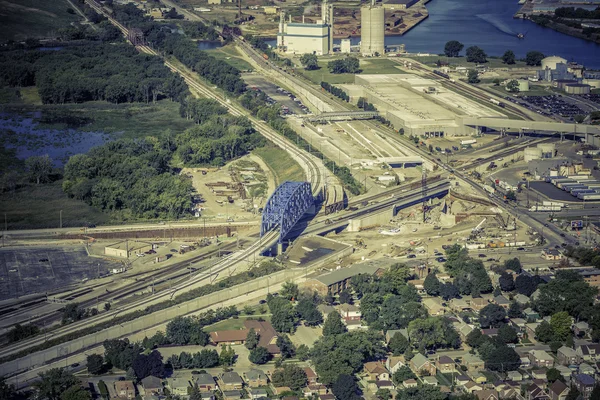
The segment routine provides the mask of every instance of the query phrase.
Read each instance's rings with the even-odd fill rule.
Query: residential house
[[[470,305],[473,310],[478,312],[490,303],[487,300],[483,298],[474,298],[470,301]]]
[[[277,333],[273,327],[270,322],[266,321],[252,320],[248,319],[244,322],[244,325],[247,330],[254,329],[259,335],[259,341],[258,346],[267,348],[268,352],[273,355],[277,355],[280,354],[280,350],[276,343],[278,337]]]
[[[582,337],[586,336],[590,331],[589,323],[581,321],[573,325],[573,331],[577,336]]]
[[[484,389],[484,385],[476,383],[476,382],[470,380],[469,382],[468,382],[463,386],[465,391],[469,393],[473,393]]]
[[[551,368],[554,364],[554,360],[552,356],[545,351],[541,350],[531,350],[528,354],[531,364],[535,367],[542,367]]]
[[[335,396],[332,394],[325,394],[323,395],[319,395],[319,399],[322,400],[336,400]]]
[[[380,267],[381,263],[373,262],[366,262],[364,263],[356,264],[346,268],[338,269],[307,280],[304,285],[312,290],[311,292],[315,290],[320,294],[324,296],[328,293],[332,295],[337,295],[348,287],[352,277],[360,274],[377,275],[382,275],[385,270]]]
[[[427,375],[427,374],[433,376],[436,374],[436,368],[434,364],[428,359],[424,356],[422,354],[418,353],[410,360],[409,365],[410,369],[418,376]]]
[[[152,394],[157,395],[161,395],[163,392],[163,388],[162,381],[160,378],[153,376],[149,376],[141,380],[141,384],[144,389],[145,394],[148,395]]]
[[[519,318],[514,318],[510,320],[510,322],[513,327],[517,332],[518,333],[522,333],[526,331],[526,326],[527,322],[525,319]]]
[[[400,329],[398,330],[388,330],[386,333],[385,340],[386,338],[386,343],[389,343],[392,338],[397,334],[402,334],[408,341],[408,333],[407,329]]]
[[[318,383],[314,384],[309,384],[303,389],[303,393],[305,397],[307,397],[317,395],[323,395],[327,394],[328,390],[326,386]]]
[[[251,399],[255,400],[261,398],[268,398],[268,393],[266,389],[258,388],[254,387],[249,389],[249,394]]]
[[[188,380],[184,378],[167,378],[167,388],[169,389],[170,393],[175,395],[184,396],[187,398],[188,394],[188,387],[190,386]]]
[[[530,308],[526,308],[523,312],[525,316],[525,319],[529,321],[536,321],[540,319],[540,315],[537,312]]]
[[[328,315],[335,311],[335,308],[332,306],[324,304],[320,304],[317,308],[323,315],[323,318],[326,319]]]
[[[499,392],[499,395],[501,399],[507,399],[522,400],[524,399],[522,395],[521,396],[521,391],[519,386],[514,387],[508,386],[506,386],[503,390]]]
[[[201,374],[195,376],[197,377],[195,382],[201,392],[211,392],[215,390],[216,388],[216,383],[214,378],[212,375],[205,373]]]
[[[562,255],[557,249],[553,248],[546,248],[542,251],[541,255],[543,259],[548,260],[560,260],[562,259]]]
[[[456,375],[454,378],[454,384],[458,387],[464,387],[467,383],[471,381],[469,377],[466,375]]]
[[[377,390],[382,389],[387,389],[391,391],[392,391],[395,389],[395,385],[389,380],[381,380],[376,382],[376,386]]]
[[[522,306],[527,304],[530,302],[530,298],[527,296],[519,293],[515,295],[514,296],[513,298],[515,302]]]
[[[526,326],[526,332],[528,336],[532,338],[536,337],[535,334],[537,327],[541,324],[537,322],[532,322],[534,323],[528,323],[524,326]]]
[[[307,378],[307,382],[309,385],[312,384],[317,384],[318,377],[314,370],[310,367],[306,367],[302,369],[305,371]]]
[[[482,372],[479,371],[475,371],[471,373],[471,377],[474,382],[479,384],[483,384],[487,383],[487,376],[482,373]]]
[[[405,388],[411,388],[416,387],[418,386],[418,382],[414,379],[409,379],[403,382],[404,389]]]
[[[521,356],[520,359],[520,366],[523,368],[527,368],[531,367],[531,361],[528,356]]]
[[[455,329],[459,334],[460,337],[463,342],[465,341],[469,333],[471,333],[474,328],[473,326],[467,324],[462,321],[456,321],[452,323]]]
[[[208,392],[200,392],[200,394],[201,400],[215,400],[215,397],[214,392],[210,391]]]
[[[456,372],[456,365],[453,359],[445,355],[439,357],[435,364],[438,371],[442,373],[452,373]]]
[[[481,329],[481,333],[486,336],[493,337],[497,336],[499,330],[496,328],[490,328],[486,329]]]
[[[478,399],[479,400],[499,400],[499,394],[497,390],[491,389],[486,389],[484,390],[480,390],[472,393],[476,395]]]
[[[530,374],[533,380],[538,380],[542,381],[546,379],[546,370],[544,369],[532,369],[534,370],[530,371]]]
[[[348,304],[343,304],[338,307],[338,310],[342,318],[345,322],[354,321],[361,321],[361,314],[360,309],[356,305]]]
[[[494,303],[502,307],[507,310],[508,309],[510,305],[510,301],[505,297],[503,295],[499,295],[494,297],[493,302]]]
[[[131,399],[135,398],[135,387],[133,382],[129,380],[125,380],[123,381],[115,381],[114,385],[115,393],[118,398],[125,399]]]
[[[560,373],[563,378],[564,378],[565,382],[570,380],[571,374],[572,374],[572,370],[568,367],[563,365],[555,365],[553,368],[557,369]]]
[[[428,312],[430,316],[439,316],[444,314],[446,310],[447,309],[443,306],[442,306],[440,298],[434,297],[429,297],[431,298],[426,298],[422,300],[423,305],[424,305]]]
[[[364,364],[364,370],[369,380],[377,381],[380,380],[389,380],[390,378],[389,372],[381,362],[368,362]]]
[[[421,294],[425,294],[424,285],[424,279],[412,279],[414,280],[408,280],[406,284],[414,286],[418,293]]]
[[[434,376],[425,376],[421,378],[423,382],[423,384],[434,386],[438,386],[439,383],[436,377]]]
[[[291,390],[291,388],[286,386],[279,387],[275,387],[271,385],[273,392],[276,397],[280,397],[281,394],[292,391]]]
[[[450,309],[454,311],[459,313],[470,309],[470,305],[463,299],[453,299],[449,301],[449,305]]]
[[[365,329],[367,328],[364,324],[363,326],[360,320],[343,320],[344,325],[345,324],[348,331],[352,331],[360,329]]]
[[[582,396],[584,400],[588,400],[595,385],[595,381],[593,377],[583,374],[577,374],[573,376],[572,384],[577,388],[579,392]]]
[[[242,392],[239,390],[224,390],[226,391],[222,391],[223,399],[226,400],[236,400],[241,399],[242,395]]]
[[[577,371],[581,374],[584,374],[592,376],[596,375],[595,374],[595,370],[593,367],[586,363],[583,363],[579,365],[579,371]]]
[[[267,385],[267,378],[266,374],[262,371],[254,368],[244,373],[244,378],[245,382],[248,386],[252,388],[256,388]]]
[[[551,400],[565,400],[569,392],[569,387],[564,383],[560,380],[557,380],[549,386],[549,393]]]
[[[575,350],[567,346],[563,346],[558,349],[557,354],[557,358],[558,362],[562,365],[573,365],[579,363],[579,358]]]
[[[484,369],[484,361],[479,357],[475,355],[466,353],[462,358],[462,364],[466,366],[469,372],[473,372],[478,371]]]
[[[533,382],[526,390],[525,396],[526,400],[550,400],[550,398],[548,394],[540,387],[534,383]]]
[[[523,379],[523,377],[520,372],[516,371],[511,371],[507,372],[507,378],[509,381],[518,382],[522,381]]]
[[[583,278],[586,283],[593,287],[597,287],[600,286],[600,270],[594,268],[594,269],[583,270],[579,271],[579,273]]]
[[[236,372],[225,372],[220,375],[218,384],[221,391],[233,391],[237,390],[238,391],[243,388],[243,381],[240,375]]]
[[[211,332],[209,333],[212,344],[213,343],[216,345],[226,344],[231,345],[244,344],[248,333],[248,329],[238,329],[236,330],[227,330]]]
[[[592,362],[600,361],[600,343],[588,343],[586,344],[581,344],[576,346],[575,350],[580,360]]]
[[[392,375],[400,368],[405,365],[405,360],[404,356],[391,356],[386,359],[385,365],[390,374]]]

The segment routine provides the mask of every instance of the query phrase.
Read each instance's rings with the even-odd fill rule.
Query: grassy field
[[[0,0],[0,8],[3,12],[0,15],[0,42],[11,40],[21,41],[31,37],[35,38],[40,37],[47,37],[55,33],[58,29],[66,27],[71,23],[80,20],[80,16],[75,13],[72,14],[67,11],[72,6],[65,0]]]
[[[0,195],[0,214],[6,213],[8,230],[43,228],[58,228],[60,220],[60,210],[62,210],[62,217],[63,227],[70,227],[83,226],[88,223],[100,224],[107,223],[110,219],[108,215],[104,214],[80,201],[68,198],[62,191],[62,180],[50,184],[30,185],[17,190],[13,193],[4,193]]]
[[[470,62],[467,62],[466,57],[449,58],[443,55],[427,56],[413,56],[407,56],[407,58],[413,59],[427,65],[434,66],[438,60],[444,62],[448,62],[450,67],[463,66],[469,68],[473,68],[478,64]],[[485,65],[490,68],[526,68],[527,66],[524,61],[516,61],[516,63],[512,65],[504,64],[500,58],[488,58],[488,61]]]
[[[276,182],[278,185],[287,180],[292,181],[302,181],[306,179],[304,172],[300,165],[288,155],[288,153],[278,147],[272,146],[255,149],[253,153],[262,158],[275,175]]]
[[[252,65],[247,62],[238,51],[234,45],[229,45],[219,48],[205,51],[219,60],[223,60],[229,64],[241,70],[251,70],[253,69]]]
[[[239,316],[239,318],[232,318],[222,321],[216,323],[205,327],[205,331],[212,332],[216,331],[229,330],[235,330],[244,328],[244,321],[249,318],[252,319],[257,319],[257,316]],[[269,321],[271,316],[265,316],[261,316],[264,320]]]
[[[320,82],[325,81],[334,84],[345,84],[354,82],[354,74],[331,74],[326,66],[329,61],[320,61],[319,64],[321,68],[317,70],[309,71],[302,69],[298,69],[297,71],[305,76],[315,84],[320,84]],[[360,60],[360,66],[362,70],[361,74],[392,74],[407,73],[398,67],[400,65],[389,59],[375,59]]]
[[[41,100],[36,88],[34,87],[25,87],[21,89],[4,87],[5,88],[0,88],[0,104],[6,104],[41,105]]]

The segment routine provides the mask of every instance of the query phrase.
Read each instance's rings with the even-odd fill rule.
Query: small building
[[[141,241],[137,241],[123,240],[104,247],[104,254],[110,257],[129,258],[138,254],[143,254],[158,247],[158,245],[154,243]]]
[[[309,384],[303,389],[303,393],[305,397],[314,396],[318,396],[327,394],[328,390],[326,386],[318,383],[312,383],[314,384]]]
[[[418,376],[427,375],[435,375],[437,371],[435,365],[428,359],[422,354],[418,353],[410,360],[409,365],[410,369]]]
[[[222,391],[223,399],[226,400],[236,400],[241,399],[242,395],[242,394],[241,390],[224,390],[226,391]]]
[[[508,309],[510,305],[510,301],[505,297],[503,295],[499,295],[494,297],[493,302],[494,303],[502,307],[507,310]]]
[[[562,259],[562,255],[557,249],[553,248],[546,248],[542,251],[541,255],[543,259],[548,260],[560,260]]]
[[[245,381],[248,386],[252,388],[255,388],[267,385],[267,375],[262,371],[258,369],[253,368],[246,372],[244,374]]]
[[[514,382],[519,382],[523,380],[523,377],[520,372],[516,371],[510,371],[508,372],[507,373],[507,379]]]
[[[522,306],[527,304],[530,302],[530,298],[528,296],[518,293],[513,298],[518,304]]]
[[[575,350],[567,346],[563,346],[558,349],[557,354],[557,361],[562,365],[573,365],[579,363],[579,358]]]
[[[510,322],[513,327],[517,332],[518,333],[522,333],[526,331],[526,325],[527,323],[525,319],[519,318],[514,318],[510,320]]]
[[[414,379],[409,379],[403,382],[404,389],[405,388],[411,388],[416,387],[418,386],[418,382]]]
[[[579,95],[584,94],[589,94],[591,91],[591,86],[587,84],[575,83],[568,83],[570,84],[566,84],[564,88],[566,93],[571,94],[575,94]]]
[[[381,275],[385,271],[379,266],[375,265],[371,265],[368,263],[359,263],[346,268],[342,268],[319,276],[315,278],[306,281],[305,285],[312,290],[316,290],[320,294],[325,296],[328,292],[332,295],[337,295],[348,287],[350,282],[351,278],[360,274],[375,275]]]
[[[586,336],[590,331],[589,323],[582,321],[573,325],[573,331],[576,335],[581,337]]]
[[[383,380],[389,380],[390,378],[389,372],[381,362],[368,362],[364,364],[364,370],[369,380],[376,380],[374,381]]]
[[[569,389],[567,385],[560,380],[557,380],[549,386],[549,393],[551,400],[565,400],[569,392]]]
[[[345,322],[354,321],[361,321],[361,314],[360,309],[356,305],[348,304],[343,304],[339,306],[338,310],[342,318]]]
[[[569,367],[562,365],[556,365],[552,368],[554,368],[558,370],[565,381],[566,382],[570,380],[570,377],[572,373],[572,371]]]
[[[548,400],[550,399],[549,395],[545,392],[543,388],[534,383],[531,384],[531,385],[527,387],[525,395],[526,400]]]
[[[423,384],[428,385],[434,386],[438,386],[439,383],[436,377],[434,376],[425,376],[421,378],[423,382]]]
[[[478,400],[499,400],[499,394],[497,390],[493,389],[483,389],[485,390],[479,390],[472,393],[476,395]]]
[[[389,380],[380,380],[376,382],[376,386],[377,390],[380,390],[387,389],[391,391],[395,389],[395,385]]]
[[[483,374],[483,373],[479,371],[476,371],[471,373],[471,377],[474,382],[482,385],[487,383],[487,376]]]
[[[579,365],[579,373],[582,374],[593,376],[595,375],[595,368],[590,365],[586,363],[583,363]]]
[[[417,1],[419,0],[388,0],[383,3],[383,5],[384,9],[395,10],[405,10],[410,7],[419,2]]]
[[[497,336],[499,331],[499,329],[497,328],[489,328],[487,329],[481,329],[481,333],[486,336],[493,337]]]
[[[445,312],[445,307],[442,306],[439,298],[433,298],[429,297],[431,298],[426,298],[422,300],[423,305],[424,305],[428,312],[430,316],[439,316],[444,314]]]
[[[486,299],[482,298],[474,298],[470,301],[470,305],[473,310],[478,312],[490,303]]]
[[[202,374],[198,374],[195,382],[201,392],[211,392],[215,390],[216,388],[216,383],[214,377],[209,374],[206,373]]]
[[[536,330],[540,323],[534,322],[532,323],[528,323],[525,325],[526,329],[526,332],[528,336],[534,338],[536,334]]]
[[[408,333],[407,329],[400,329],[398,330],[387,330],[385,338],[387,343],[389,344],[390,340],[397,334],[402,334],[408,341]]]
[[[532,366],[536,367],[540,367],[551,368],[554,364],[554,358],[549,354],[545,351],[541,350],[531,350],[528,354]]]
[[[334,307],[329,305],[324,304],[320,304],[317,308],[323,315],[324,320],[326,320],[328,315],[332,313],[334,311],[336,311]]]
[[[462,312],[470,309],[470,305],[463,299],[454,299],[450,300],[449,305],[452,310],[456,312]]]
[[[526,308],[523,312],[525,316],[525,319],[529,321],[536,321],[540,319],[540,315],[537,312],[530,308]]]
[[[135,390],[135,386],[133,382],[129,380],[122,381],[115,381],[114,385],[115,393],[118,398],[125,399],[132,399],[136,397]]]
[[[471,381],[471,379],[466,375],[461,375],[463,374],[459,375],[456,375],[454,378],[454,384],[458,387],[464,387],[467,383]]]
[[[268,398],[268,393],[266,389],[258,388],[250,388],[248,391],[251,399],[256,400],[262,398]]]
[[[270,322],[266,321],[252,320],[246,320],[244,323],[245,328],[249,331],[250,329],[254,329],[257,334],[259,334],[259,342],[257,346],[264,347],[268,350],[270,354],[275,355],[280,354],[280,349],[276,344],[278,335],[273,327]]]
[[[313,384],[317,384],[318,378],[318,377],[314,370],[310,367],[304,367],[303,369],[306,374],[307,378],[307,382],[309,385]]]
[[[141,384],[144,389],[145,394],[148,395],[154,394],[155,395],[163,395],[163,386],[162,381],[160,378],[153,376],[149,376],[141,380]]]
[[[438,359],[435,364],[438,371],[442,373],[452,373],[456,372],[456,364],[453,359],[448,356],[444,355],[443,355],[438,358]]]
[[[404,356],[391,356],[386,359],[385,365],[388,371],[393,375],[397,370],[406,365]]]
[[[595,381],[593,377],[583,374],[577,374],[573,376],[572,384],[577,388],[579,392],[582,396],[584,400],[588,400],[595,385]]]
[[[241,344],[245,343],[249,331],[246,329],[238,329],[236,330],[229,330],[210,332],[210,338],[213,343],[218,346],[222,344],[233,345]]]
[[[219,387],[223,392],[228,391],[232,391],[236,390],[238,391],[242,390],[244,382],[240,376],[237,372],[224,372],[219,378]]]
[[[586,283],[593,287],[600,287],[600,270],[596,269],[588,269],[590,270],[585,270],[579,271],[579,273],[583,278]]]
[[[484,369],[485,362],[479,357],[475,355],[467,353],[462,358],[462,364],[466,366],[468,371],[471,372],[475,372]]]
[[[267,15],[273,15],[277,14],[279,7],[275,6],[263,6],[264,13]]]
[[[176,378],[170,377],[172,378],[167,378],[167,387],[171,394],[175,395],[184,396],[188,397],[188,389],[190,386],[188,380],[183,378]]]
[[[523,368],[527,368],[531,367],[531,361],[528,356],[521,356],[520,359],[520,366]]]
[[[582,344],[576,345],[575,350],[578,357],[580,361],[593,362],[600,361],[600,343],[589,343],[587,344]]]
[[[538,380],[542,381],[546,380],[546,370],[544,369],[535,369],[529,372],[533,380]]]

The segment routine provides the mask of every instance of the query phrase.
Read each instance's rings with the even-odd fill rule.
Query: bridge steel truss
[[[279,186],[276,190],[269,198],[262,212],[261,229],[261,237],[269,231],[277,226],[280,228],[279,243],[282,244],[285,237],[304,214],[308,210],[314,205],[314,200],[309,182],[296,182],[286,181]]]

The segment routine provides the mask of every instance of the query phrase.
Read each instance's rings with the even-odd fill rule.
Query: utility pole
[[[60,226],[58,227],[62,228],[62,210],[60,210],[59,215]]]

